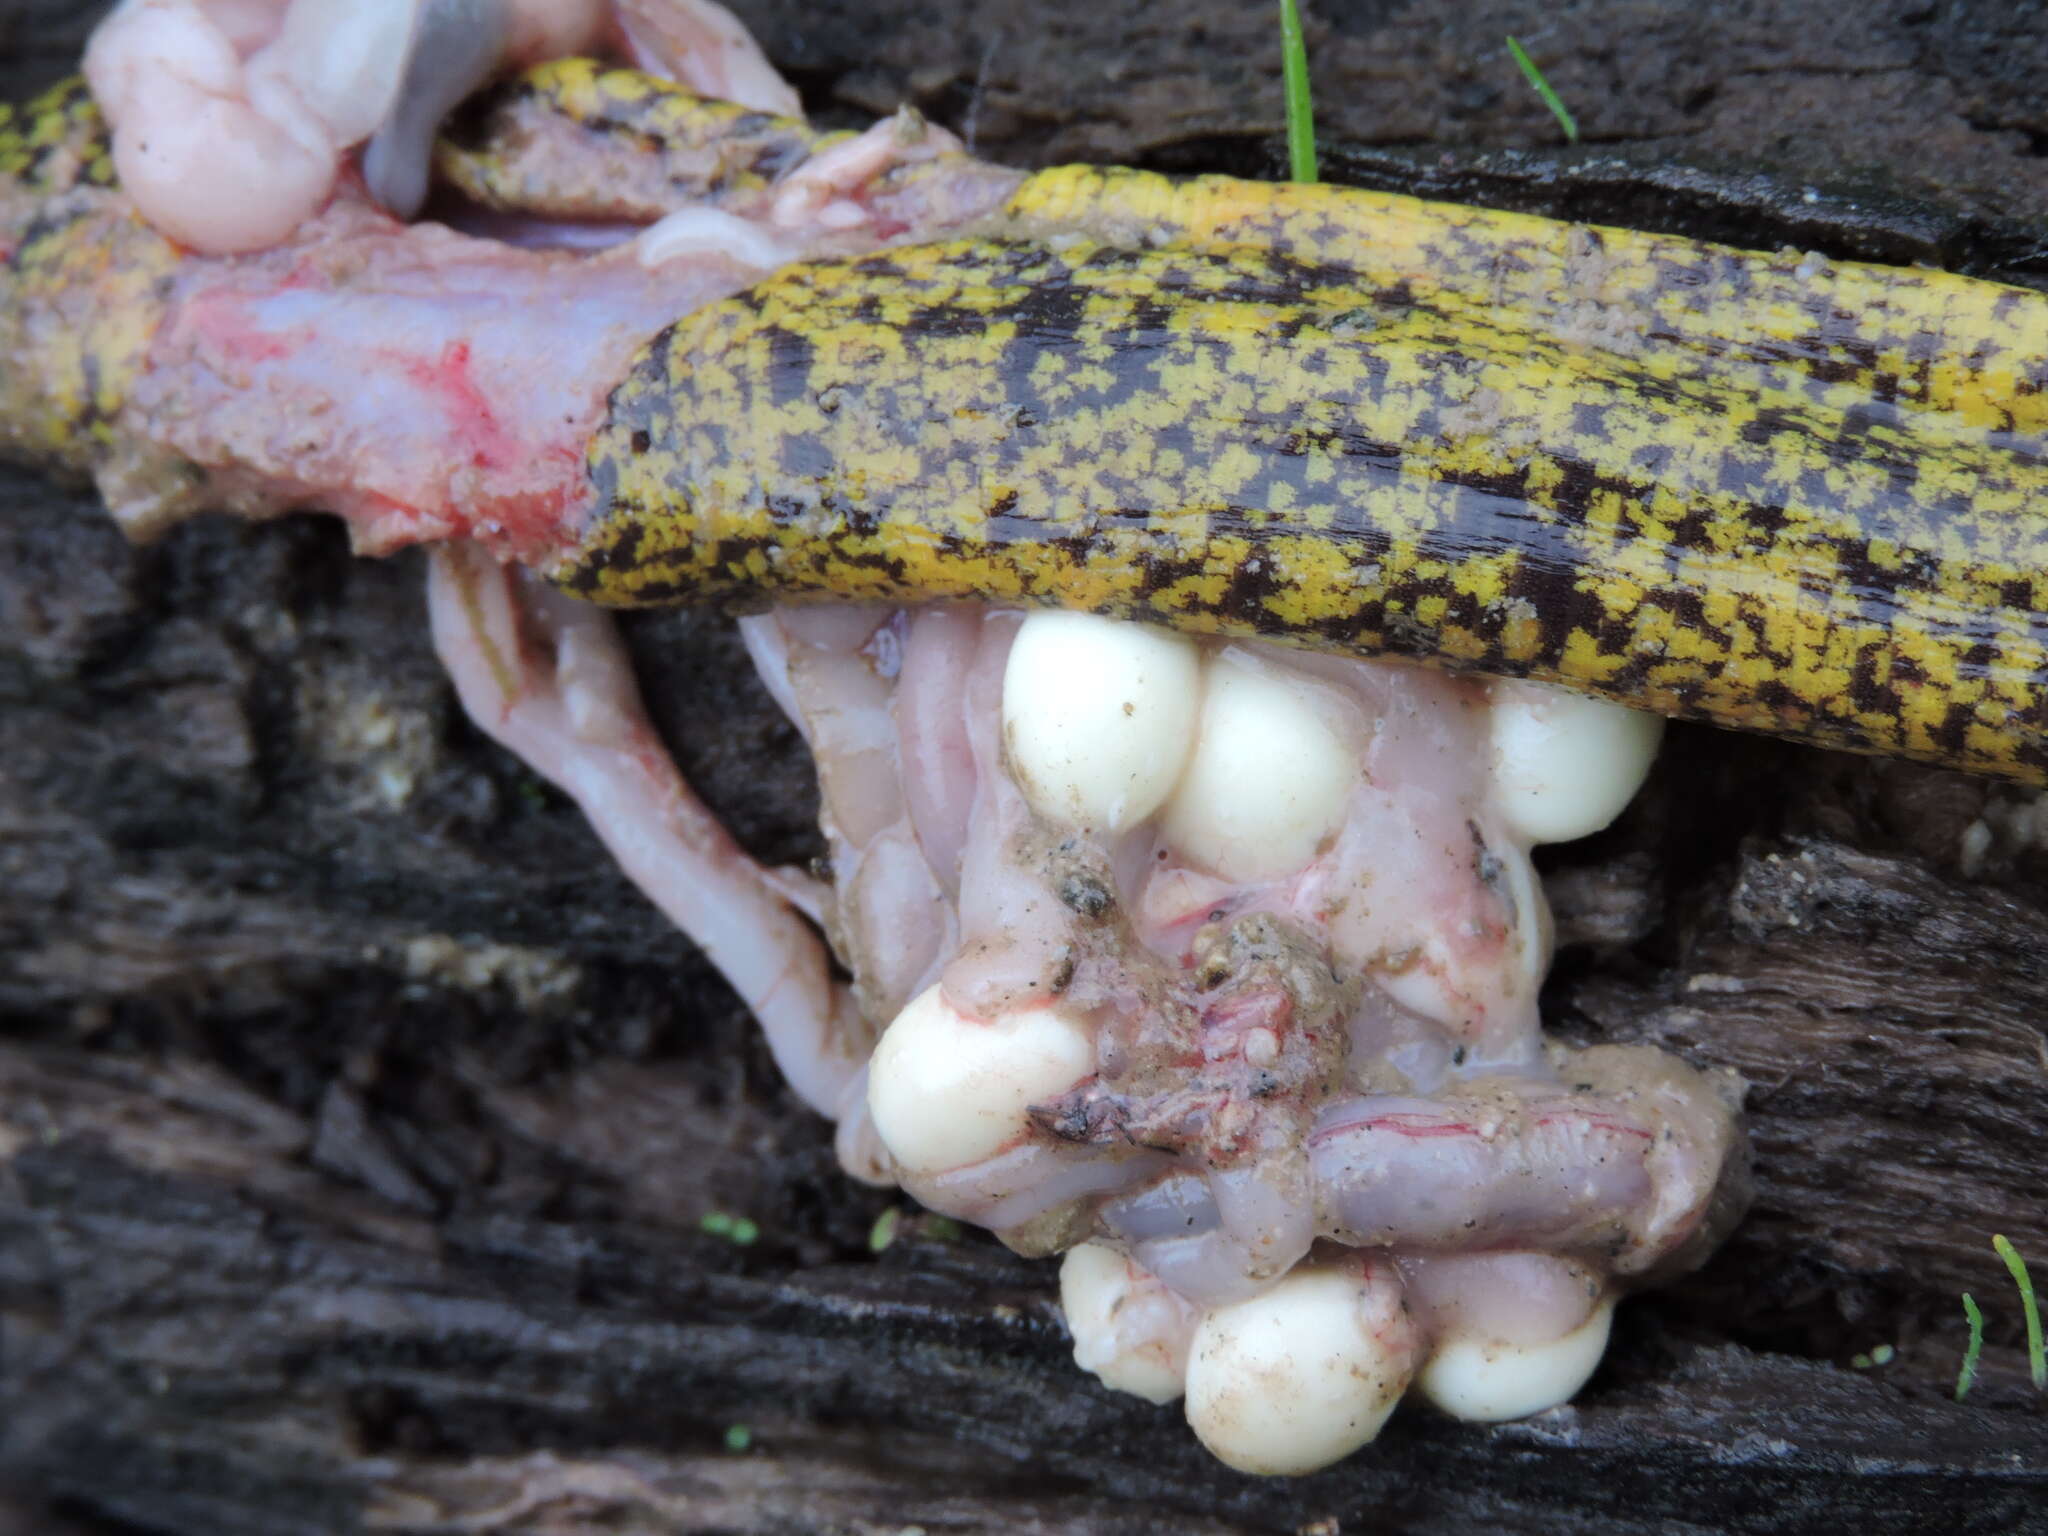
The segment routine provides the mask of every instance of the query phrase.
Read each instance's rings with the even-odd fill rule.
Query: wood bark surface
[[[1676,728],[1647,792],[1617,827],[1548,861],[1564,947],[1545,1002],[1552,1028],[1576,1040],[1647,1040],[1746,1077],[1759,1192],[1749,1221],[1699,1275],[1623,1307],[1610,1360],[1576,1404],[1522,1424],[1470,1427],[1406,1409],[1365,1453],[1301,1481],[1245,1479],[1210,1461],[1172,1411],[1106,1392],[1071,1365],[1045,1266],[840,1177],[825,1126],[784,1091],[751,1025],[704,961],[624,883],[569,805],[466,725],[428,650],[417,559],[354,562],[327,521],[194,522],[147,550],[128,547],[90,500],[11,473],[0,478],[0,1476],[14,1492],[0,1531],[929,1532],[2006,1532],[2048,1528],[2048,1400],[2026,1383],[2017,1298],[1988,1241],[2006,1232],[2048,1277],[2048,800],[1964,777]],[[2038,3],[1588,0],[1573,7],[1366,0],[1308,8],[1330,170],[1373,183],[1775,247],[1936,262],[2048,287],[2048,7]],[[1276,32],[1266,3],[763,2],[735,7],[831,122],[912,102],[1021,165],[1078,157],[1271,173],[1279,104]],[[759,856],[799,862],[818,850],[809,765],[715,615],[636,615],[626,627],[656,718],[694,781]],[[72,65],[91,14],[34,0],[0,7],[0,84],[14,98]],[[1588,134],[1569,149],[1500,46],[1520,34]],[[1977,1390],[1954,1403],[1966,1289],[1984,1306],[1989,1334]],[[702,1227],[706,1214],[745,1215],[760,1235],[743,1247]],[[870,1229],[903,1205],[894,1242],[870,1253]]]

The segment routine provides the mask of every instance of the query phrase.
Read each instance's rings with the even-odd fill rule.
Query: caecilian
[[[246,258],[196,257],[147,231],[118,203],[96,113],[80,91],[60,89],[5,129],[0,431],[18,454],[87,468],[137,528],[191,505],[324,505],[349,515],[366,547],[467,533],[601,604],[970,598],[1057,606],[1346,652],[1389,652],[1545,681],[1659,712],[2037,782],[2048,778],[2048,297],[1954,275],[1767,253],[1343,189],[1066,167],[1025,177],[970,161],[938,133],[899,121],[859,142],[699,99],[641,76],[571,61],[526,76],[461,144],[443,143],[441,169],[495,220],[584,230],[666,219],[594,256],[406,227],[345,196],[283,243]],[[722,241],[722,261],[665,260]]]

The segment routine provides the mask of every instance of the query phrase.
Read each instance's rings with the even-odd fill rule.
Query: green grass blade
[[[1306,57],[1306,51],[1297,0],[1279,0],[1283,73],[1291,180],[1300,183],[1315,183],[1319,178],[1314,135],[1313,108]]]
[[[2020,1293],[2027,1336],[2029,1365],[2032,1382],[2037,1390],[2048,1389],[2048,1354],[2044,1354],[2042,1321],[2036,1295],[2025,1263],[2013,1244],[2004,1235],[1994,1235],[1991,1244],[2011,1275]]]
[[[1961,1299],[1969,1328],[1968,1340],[1956,1384],[1954,1395],[1957,1401],[1963,1400],[1973,1385],[1983,1343],[1983,1320],[1981,1312],[1970,1293],[1964,1292]]]
[[[1568,143],[1578,143],[1579,130],[1574,118],[1516,37],[1509,35],[1504,39],[1511,54],[1524,76],[1560,124]]]

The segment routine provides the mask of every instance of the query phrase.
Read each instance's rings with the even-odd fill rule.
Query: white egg
[[[1039,813],[1105,832],[1121,831],[1153,814],[1179,779],[1192,741],[1200,694],[1200,652],[1190,640],[1162,629],[1077,613],[1053,612],[1031,615],[1020,628],[1007,661],[1002,698],[1003,728],[1011,772]]]
[[[1257,1297],[1211,1310],[1194,1331],[1186,1378],[1186,1416],[1201,1442],[1223,1462],[1241,1471],[1269,1475],[1296,1475],[1318,1470],[1373,1439],[1409,1384],[1415,1360],[1414,1328],[1402,1306],[1400,1283],[1385,1268],[1344,1265],[1298,1269]]]
[[[1139,1396],[1159,1405],[1181,1396],[1193,1309],[1149,1273],[1106,1244],[1087,1241],[1067,1251],[1060,1270],[1060,1303],[1074,1341],[1074,1361],[1110,1388]]]
[[[1504,680],[1493,685],[1492,737],[1495,802],[1512,825],[1534,843],[1556,843],[1586,836],[1607,826],[1626,805],[1646,777],[1662,737],[1664,718],[1541,684]]]
[[[1309,684],[1225,651],[1212,661],[1203,693],[1201,719],[1193,753],[1164,813],[1165,841],[1187,861],[1234,882],[1277,879],[1305,867],[1337,829],[1362,770],[1338,725],[1328,718],[1329,696]]]
[[[1440,1342],[1417,1378],[1422,1395],[1442,1410],[1462,1420],[1493,1422],[1525,1417],[1569,1401],[1592,1375],[1604,1354],[1611,1328],[1613,1301],[1603,1299],[1583,1323],[1566,1335],[1540,1344],[1514,1344],[1480,1334],[1453,1335]]]
[[[1094,1069],[1091,1033],[1050,1007],[1024,1008],[982,1022],[962,1015],[947,1002],[936,984],[911,1000],[890,1024],[870,1059],[867,1104],[876,1131],[896,1162],[910,1173],[938,1172],[974,1164],[995,1152],[1026,1129],[1025,1110],[1070,1088]]]

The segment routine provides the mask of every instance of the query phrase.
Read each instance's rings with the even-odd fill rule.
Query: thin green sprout
[[[1312,185],[1319,179],[1314,136],[1313,110],[1304,39],[1297,0],[1279,0],[1283,73],[1291,181]]]
[[[759,1238],[759,1227],[752,1219],[715,1210],[705,1214],[700,1220],[699,1227],[704,1234],[722,1237],[738,1246],[749,1246]]]
[[[2048,1389],[2048,1354],[2044,1354],[2043,1330],[2039,1306],[2026,1264],[2012,1243],[2004,1235],[1993,1235],[1992,1247],[2006,1266],[2020,1292],[2027,1336],[2031,1380],[2036,1390]]]
[[[1516,37],[1508,34],[1505,39],[1509,51],[1525,77],[1560,124],[1568,142],[1576,144],[1579,138],[1579,130],[1574,118]]]
[[[1973,1385],[1983,1343],[1983,1316],[1972,1295],[1966,1291],[1961,1298],[1969,1329],[1969,1335],[1954,1393],[1955,1399],[1962,1402]]]

